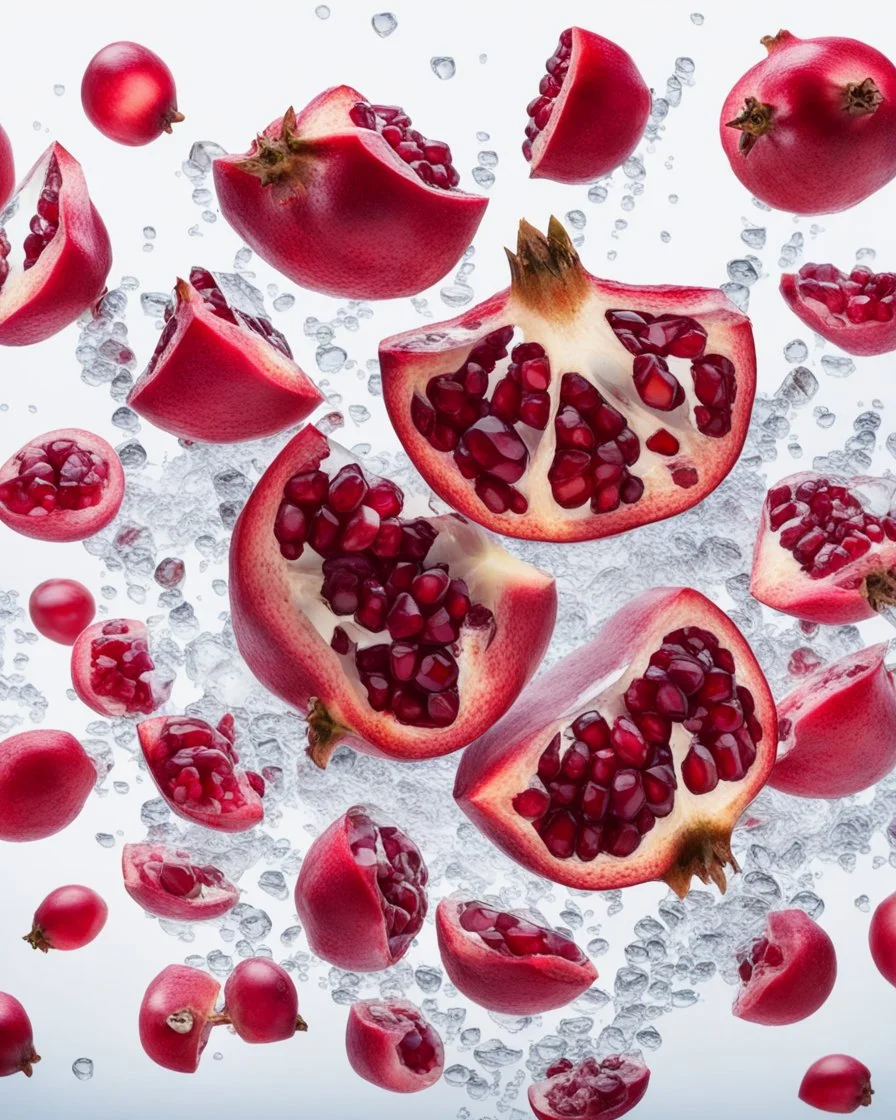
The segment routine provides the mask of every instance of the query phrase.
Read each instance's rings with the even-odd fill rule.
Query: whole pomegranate
[[[401,999],[357,1001],[350,1008],[346,1031],[346,1051],[351,1066],[360,1077],[384,1089],[399,1093],[417,1092],[430,1087],[440,1079],[444,1066],[444,1049],[441,1037],[414,1004]]]
[[[896,177],[896,67],[875,48],[850,38],[830,37],[803,40],[784,30],[762,39],[769,56],[745,73],[730,91],[721,112],[720,127],[722,146],[736,176],[752,194],[770,207],[802,214],[832,213],[854,206]]]
[[[32,592],[29,598],[29,614],[36,629],[44,636],[63,645],[72,645],[78,636],[94,617],[96,605],[92,594],[82,583],[70,579],[52,579],[41,582]]]
[[[164,132],[171,133],[173,124],[185,119],[178,110],[174,79],[170,70],[160,57],[144,46],[131,41],[119,41],[106,45],[91,60],[84,73],[81,86],[81,99],[84,110],[91,123],[107,137],[123,145],[140,146],[150,143]]]
[[[0,840],[21,842],[43,839],[62,830],[78,816],[97,780],[96,768],[80,743],[68,732],[37,728],[11,736],[0,742]]]
[[[241,961],[227,979],[224,990],[225,1002],[231,1025],[239,1037],[248,1043],[259,1044],[286,1040],[308,1029],[305,1020],[298,1014],[299,1000],[295,985],[288,972],[271,960],[260,957]]]
[[[780,290],[789,307],[807,326],[848,353],[863,356],[887,353],[896,349],[896,272],[875,273],[863,265],[856,265],[846,274],[832,264],[807,263],[801,266],[797,274],[787,273],[781,275]]]
[[[896,986],[896,893],[881,902],[875,910],[869,930],[869,944],[873,960],[882,976],[891,984]]]
[[[34,1048],[32,1025],[23,1005],[15,997],[0,991],[0,1078],[20,1072],[31,1078],[33,1065],[41,1060]]]
[[[81,948],[93,941],[104,928],[108,915],[108,907],[102,897],[90,888],[79,885],[67,885],[56,889],[47,896],[35,912],[32,931],[23,938],[35,949],[47,953],[50,949],[68,951]]]
[[[141,1044],[148,1057],[164,1068],[183,1073],[195,1073],[214,1026],[229,1024],[229,1016],[216,1014],[215,1006],[220,990],[218,981],[199,969],[181,965],[170,965],[163,969],[148,986],[139,1009],[138,1024]]]
[[[565,1120],[569,1118],[588,1120],[616,1120],[633,1109],[645,1095],[650,1079],[650,1071],[639,1058],[620,1055],[611,1055],[601,1060],[591,1056],[577,1066],[564,1058],[548,1069],[546,1079],[531,1085],[528,1091],[529,1103],[538,1120]]]
[[[833,1054],[820,1059],[811,1065],[804,1076],[799,1091],[799,1099],[810,1106],[826,1112],[844,1114],[856,1111],[859,1107],[872,1105],[871,1071],[862,1063],[849,1055]]]
[[[0,124],[0,209],[4,206],[12,194],[15,186],[15,174],[13,154],[8,135]]]

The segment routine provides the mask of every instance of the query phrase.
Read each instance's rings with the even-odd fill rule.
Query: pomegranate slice
[[[263,307],[253,307],[248,293],[237,287],[238,279],[193,267],[189,283],[179,278],[175,287],[175,304],[166,311],[167,322],[148,366],[131,391],[128,402],[133,409],[159,427],[179,437],[223,443],[259,438],[300,422],[323,401],[321,393],[295,363],[288,342],[263,314]]]
[[[0,206],[4,206],[12,194],[15,186],[15,176],[13,152],[7,133],[0,124]]]
[[[630,56],[615,43],[589,31],[574,26],[563,31],[556,49],[546,63],[546,72],[539,85],[539,95],[527,105],[528,122],[522,150],[531,167],[530,176],[568,183],[584,183],[608,174],[630,157],[643,134],[651,108],[651,93]]]
[[[467,997],[488,1010],[508,1015],[533,1015],[565,1006],[585,992],[598,977],[596,968],[571,938],[534,921],[524,912],[503,910],[475,900],[443,899],[436,909],[436,926],[442,962],[452,983]]]
[[[183,1073],[195,1073],[214,1026],[229,1022],[228,1017],[215,1015],[215,1005],[221,986],[213,977],[198,969],[182,965],[169,965],[160,972],[148,986],[139,1010],[139,1034],[142,1047],[151,1059],[164,1068]]]
[[[486,208],[487,199],[457,190],[459,180],[447,143],[425,139],[401,107],[372,104],[350,86],[338,86],[321,93],[297,116],[292,108],[269,125],[245,154],[224,156],[214,161],[214,177],[221,209],[228,222],[262,258],[293,281],[316,291],[357,299],[379,299],[413,295],[437,281],[455,265],[474,236]]]
[[[39,342],[59,332],[100,298],[111,264],[111,247],[106,227],[90,199],[81,166],[59,143],[52,143],[29,172],[0,217],[0,345],[26,345]]]
[[[590,1057],[575,1068],[567,1058],[562,1060],[548,1070],[547,1079],[530,1086],[528,1093],[530,1105],[538,1120],[615,1120],[628,1112],[638,1104],[646,1092],[650,1078],[650,1071],[638,1058],[619,1055],[612,1055],[602,1060]]]
[[[419,849],[405,833],[370,807],[354,806],[330,825],[312,844],[302,864],[295,890],[295,905],[312,951],[333,965],[355,971],[376,971],[392,966],[405,955],[424,922],[428,906],[426,888],[428,873]]]
[[[356,1001],[350,1008],[346,1031],[346,1049],[350,1065],[360,1077],[382,1088],[399,1093],[417,1092],[430,1087],[440,1079],[444,1066],[444,1048],[440,1035],[426,1020],[416,1005],[403,1000],[380,1000]]]
[[[798,618],[828,624],[852,623],[872,617],[896,601],[896,479],[859,476],[849,478],[803,471],[783,479],[769,490],[764,506],[753,559],[751,592],[760,602]]]
[[[755,390],[755,355],[750,324],[717,289],[631,287],[595,278],[584,270],[564,228],[552,217],[547,238],[523,220],[516,255],[510,255],[512,287],[452,321],[392,337],[380,345],[384,395],[390,417],[408,453],[431,487],[457,510],[497,532],[527,539],[569,541],[607,536],[679,513],[698,503],[727,476],[743,445]]]
[[[260,823],[264,815],[263,803],[264,781],[258,774],[237,769],[239,757],[233,747],[234,729],[232,716],[225,715],[216,729],[202,719],[187,716],[157,717],[142,721],[137,727],[141,747],[150,773],[162,796],[174,813],[184,819],[211,829],[230,832],[245,831]]]
[[[831,264],[806,263],[797,274],[786,273],[781,276],[780,290],[789,307],[810,328],[848,353],[861,356],[878,355],[896,350],[896,320],[893,313],[896,300],[896,274],[890,272],[876,273],[864,266],[856,265],[847,275]]]
[[[463,753],[454,792],[462,809],[500,849],[532,871],[572,887],[599,891],[662,878],[683,897],[694,875],[725,890],[725,865],[738,869],[730,848],[731,830],[744,809],[763,786],[774,763],[776,719],[772,695],[748,644],[727,616],[699,592],[684,588],[659,588],[641,594],[613,616],[595,638],[533,682],[507,716]]]
[[[96,621],[81,632],[73,645],[71,660],[72,684],[80,699],[96,712],[106,716],[150,714],[168,701],[174,680],[157,669],[149,651],[148,630],[142,621],[126,619]]]
[[[81,429],[68,428],[51,431],[35,438],[7,460],[0,469],[0,521],[22,535],[48,541],[66,542],[83,540],[101,530],[116,517],[124,495],[124,472],[115,450],[99,436]]]
[[[239,901],[240,889],[229,881],[219,869],[210,865],[197,865],[188,852],[156,843],[131,844],[125,845],[122,851],[122,872],[126,891],[143,909],[154,916],[177,921],[197,921],[213,919],[230,911]]]
[[[238,519],[231,546],[230,585],[234,635],[248,665],[265,686],[307,715],[311,757],[322,767],[339,742],[379,756],[415,760],[445,754],[466,745],[504,713],[539,664],[549,640],[556,613],[556,588],[550,576],[514,558],[458,516],[401,518],[404,496],[395,484],[368,474],[342,450],[309,425],[284,448],[260,480]]]

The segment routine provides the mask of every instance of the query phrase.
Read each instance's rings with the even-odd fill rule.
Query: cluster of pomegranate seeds
[[[382,1003],[368,1004],[367,1013],[372,1020],[390,1030],[402,1029],[406,1031],[396,1048],[402,1063],[413,1072],[421,1075],[429,1073],[440,1061],[441,1046],[439,1036],[432,1026],[428,1024],[420,1013],[408,1007],[389,1007]]]
[[[143,864],[140,870],[141,876],[151,885],[159,885],[164,891],[173,896],[188,899],[195,899],[201,895],[203,887],[219,888],[225,881],[223,873],[213,866],[198,867],[186,861],[160,860],[150,860]]]
[[[550,58],[546,60],[546,73],[539,83],[539,95],[530,102],[527,107],[528,120],[525,131],[526,139],[523,143],[522,150],[527,161],[531,159],[533,142],[549,121],[554,107],[554,102],[562,87],[567,74],[570,62],[572,45],[572,29],[566,29],[561,34],[558,46]]]
[[[359,866],[375,866],[378,887],[382,896],[382,904],[390,950],[395,959],[401,958],[421,929],[428,907],[426,888],[428,873],[418,847],[395,825],[376,822],[357,806],[347,812],[348,831],[347,836],[354,857]]]
[[[149,652],[147,639],[132,635],[127,620],[111,620],[102,627],[101,634],[91,642],[90,686],[95,695],[121,701],[129,714],[150,714],[167,700],[174,680],[159,681],[155,673],[155,665]]]
[[[459,916],[459,923],[464,930],[476,934],[488,947],[505,956],[520,957],[534,955],[549,955],[558,956],[576,963],[583,963],[587,958],[573,941],[551,929],[540,926],[511,912],[497,911],[478,901],[465,904]]]
[[[349,113],[352,123],[359,127],[379,132],[394,151],[417,175],[427,185],[447,189],[457,187],[460,178],[453,164],[449,146],[442,141],[430,140],[411,127],[411,120],[400,106],[376,105],[363,101],[355,102]]]
[[[532,822],[548,850],[555,858],[591,861],[601,853],[619,857],[631,855],[658,820],[671,814],[677,785],[670,742],[673,724],[682,724],[693,737],[681,766],[682,781],[693,794],[707,794],[722,781],[741,781],[755,759],[762,728],[754,714],[755,704],[750,690],[736,684],[734,657],[711,632],[695,627],[685,627],[666,635],[659,650],[653,652],[645,674],[632,680],[622,698],[628,714],[616,718],[611,727],[596,709],[584,712],[571,725],[573,740],[564,750],[559,732],[540,756],[536,784],[516,795],[512,802],[516,812]]]
[[[599,1117],[606,1111],[617,1108],[625,1103],[629,1095],[629,1085],[621,1074],[626,1064],[619,1055],[612,1055],[601,1061],[593,1057],[587,1059],[575,1068],[568,1059],[562,1059],[548,1069],[547,1076],[559,1078],[548,1090],[546,1099],[553,1112],[560,1116],[579,1118]]]
[[[799,295],[804,299],[811,299],[824,304],[830,313],[850,323],[887,322],[893,320],[896,297],[896,274],[887,272],[877,274],[863,266],[855,266],[848,275],[831,264],[808,263],[800,267],[796,284]]]
[[[263,316],[252,316],[240,309],[231,306],[212,273],[203,268],[193,267],[190,273],[190,283],[200,294],[206,305],[219,317],[235,325],[247,327],[263,338],[287,357],[292,358],[292,352],[284,335],[274,327],[270,320]],[[170,309],[166,309],[166,319],[171,314]]]
[[[0,483],[0,500],[12,513],[27,514],[39,509],[48,513],[58,509],[79,510],[97,506],[102,499],[109,474],[108,462],[93,451],[81,447],[73,440],[62,439],[43,444],[30,444],[17,454],[18,475]]]
[[[59,195],[62,185],[62,178],[55,155],[48,164],[43,187],[36,206],[36,213],[30,218],[29,231],[23,244],[24,255],[23,268],[27,270],[34,266],[42,253],[58,231],[59,215]],[[4,228],[0,225],[0,287],[1,289],[9,273],[9,256],[12,247]],[[12,203],[8,209],[0,215],[0,219],[13,216],[16,207]]]
[[[806,480],[793,489],[787,485],[780,485],[770,490],[766,499],[771,531],[778,532],[780,545],[791,553],[810,578],[820,578],[831,575],[868,552],[870,548],[886,539],[896,541],[896,518],[890,514],[880,517],[866,511],[856,494],[844,486],[823,478]]]
[[[234,770],[239,758],[233,747],[233,718],[226,715],[215,729],[204,721],[183,717],[169,720],[151,759],[154,774],[174,803],[194,809],[224,815],[244,807],[245,800]],[[258,775],[247,771],[246,776],[256,793],[263,795],[265,781]]]
[[[760,938],[755,941],[739,962],[739,974],[742,982],[747,983],[751,980],[755,969],[761,965],[766,965],[775,969],[784,963],[784,955],[778,947],[770,943],[767,938]]]

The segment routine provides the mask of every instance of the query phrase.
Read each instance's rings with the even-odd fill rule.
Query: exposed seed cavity
[[[388,105],[374,105],[364,101],[354,103],[349,115],[351,120],[358,127],[377,131],[395,152],[417,175],[427,185],[444,189],[453,189],[459,184],[459,175],[453,164],[449,146],[443,142],[428,139],[411,126],[411,120],[400,106]]]
[[[561,34],[557,48],[545,64],[546,72],[539,83],[539,94],[527,106],[528,119],[525,131],[526,138],[521,147],[527,161],[531,160],[534,141],[547,125],[553,112],[555,101],[560,92],[566,78],[571,60],[572,38],[572,29],[566,29]]]
[[[859,324],[875,322],[890,322],[893,318],[896,299],[896,274],[887,272],[877,273],[862,265],[855,266],[847,275],[832,264],[806,263],[799,270],[796,285],[800,298],[821,303],[830,314],[845,324]]]
[[[504,956],[521,957],[536,955],[541,956],[557,956],[575,963],[585,963],[587,958],[573,941],[551,929],[537,925],[516,913],[496,910],[480,902],[470,902],[464,904],[459,914],[459,923],[464,930],[475,935],[492,950]]]
[[[94,507],[102,501],[109,474],[109,465],[101,456],[70,439],[61,439],[43,444],[32,444],[22,449],[16,457],[18,474],[0,483],[0,501],[12,513],[39,516],[59,509],[78,510]]]
[[[59,224],[59,196],[62,186],[62,177],[56,157],[52,156],[48,163],[43,186],[36,205],[36,213],[30,218],[29,231],[23,243],[23,269],[28,270],[36,264],[43,252],[57,233]],[[2,289],[10,270],[9,258],[13,249],[4,227],[0,225],[0,289]],[[7,214],[11,217],[15,212],[15,199],[6,210],[0,214],[0,220],[4,220]]]
[[[100,633],[90,644],[90,687],[97,696],[120,701],[129,714],[150,714],[169,698],[174,680],[161,678],[155,671],[155,664],[150,654],[147,639],[133,635],[128,620],[116,619],[104,624]]]
[[[423,1017],[421,1013],[408,1006],[397,1007],[383,1003],[369,1004],[365,1012],[372,1020],[390,1031],[406,1031],[396,1047],[401,1062],[414,1073],[422,1075],[427,1074],[441,1062],[441,1043],[437,1032]]]

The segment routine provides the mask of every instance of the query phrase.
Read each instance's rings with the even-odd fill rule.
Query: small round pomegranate
[[[110,619],[93,623],[79,634],[72,649],[71,664],[72,685],[82,702],[101,715],[110,716],[150,714],[167,702],[173,685],[173,678],[157,668],[150,653],[147,627],[142,621],[129,619]]]
[[[23,1005],[11,995],[0,991],[0,1078],[20,1072],[31,1078],[33,1065],[41,1060],[34,1048],[32,1025]]]
[[[299,1014],[299,1000],[295,985],[289,973],[270,959],[259,957],[240,961],[226,982],[224,992],[226,1008],[232,1027],[243,1041],[255,1044],[276,1042],[292,1038],[297,1031],[307,1031],[307,1024]]]
[[[879,971],[892,985],[896,986],[896,894],[893,894],[879,904],[873,916],[869,932],[869,941],[872,957]]]
[[[44,581],[33,590],[29,599],[29,612],[32,622],[39,633],[53,641],[66,645],[72,645],[77,637],[89,624],[95,615],[96,605],[91,592],[82,584],[75,580],[61,578]]]
[[[871,1105],[873,1093],[870,1080],[871,1076],[869,1069],[856,1059],[847,1055],[835,1054],[821,1058],[810,1066],[803,1079],[799,1091],[799,1099],[810,1106],[826,1112],[843,1114],[855,1112],[859,1107]]]
[[[634,1108],[645,1095],[650,1079],[650,1071],[640,1060],[620,1055],[612,1055],[604,1059],[588,1058],[575,1068],[567,1058],[548,1069],[546,1080],[532,1084],[528,1091],[530,1105],[538,1120],[565,1120],[572,1117],[586,1117],[590,1120],[616,1120]]]
[[[737,1017],[762,1025],[788,1025],[802,1020],[813,1014],[826,1002],[834,987],[837,973],[836,951],[830,937],[804,911],[795,909],[771,912],[768,916],[764,933],[739,956],[739,970],[742,984],[732,1010]]]
[[[357,1001],[350,1008],[346,1031],[346,1049],[350,1065],[360,1077],[384,1089],[399,1093],[417,1092],[430,1087],[440,1079],[444,1066],[444,1048],[440,1035],[426,1020],[414,1004],[400,1000]]]
[[[240,896],[239,888],[229,881],[216,866],[198,864],[188,852],[155,843],[125,844],[122,851],[122,870],[126,892],[144,909],[154,916],[177,921],[201,921],[222,916],[236,905]]]
[[[781,278],[780,290],[789,307],[807,326],[848,353],[861,356],[878,355],[896,350],[896,272],[875,273],[864,265],[855,265],[849,273],[842,272],[833,264],[806,263],[797,274],[784,273]]]
[[[47,896],[35,912],[32,931],[23,938],[35,949],[45,953],[52,949],[66,951],[80,949],[95,940],[105,926],[108,915],[108,907],[102,897],[90,888],[79,885],[67,885],[56,889]]]
[[[173,124],[185,119],[177,109],[176,89],[172,73],[160,57],[142,45],[127,41],[118,41],[103,47],[90,61],[82,78],[81,101],[86,115],[93,125],[107,137],[123,145],[140,146],[150,143],[164,132],[171,133]]]
[[[159,1065],[176,1072],[189,1073],[195,1072],[214,1026],[230,1023],[228,1016],[215,1014],[215,1006],[220,990],[220,984],[208,974],[198,969],[182,965],[170,965],[161,971],[149,985],[141,1003],[138,1020],[140,1040],[146,1054]]]
[[[14,161],[11,143],[5,130],[0,125],[0,208],[4,207],[13,192],[15,185],[15,174]]]
[[[16,734],[0,742],[0,840],[21,842],[43,839],[62,830],[79,815],[97,779],[96,768],[78,740],[65,731],[38,729]]]

